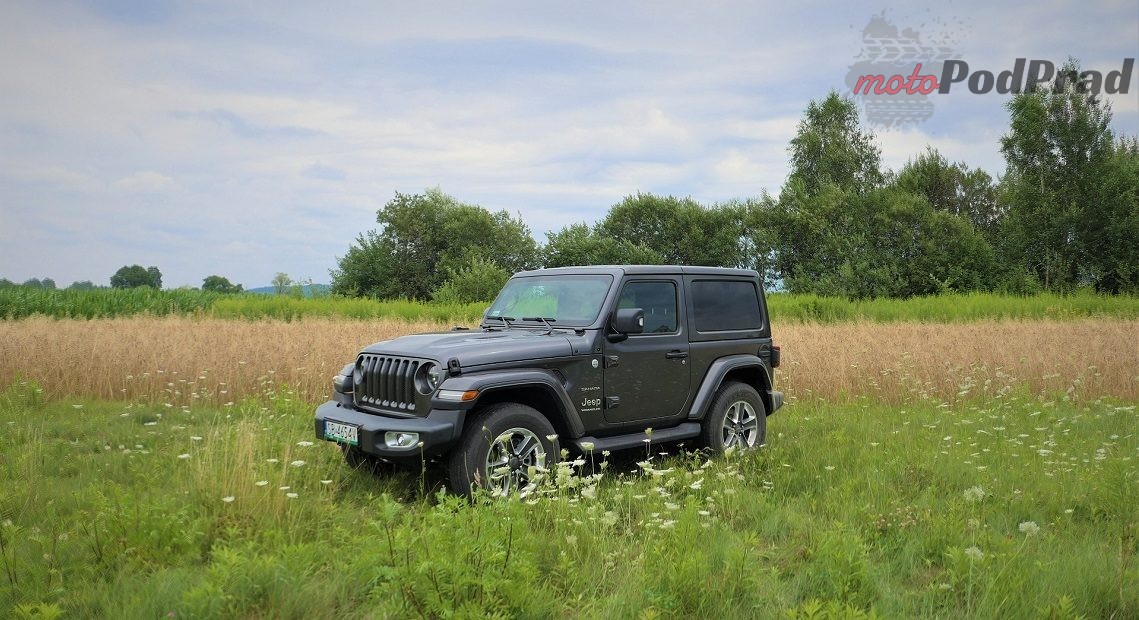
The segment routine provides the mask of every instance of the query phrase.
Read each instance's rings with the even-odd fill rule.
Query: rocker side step
[[[644,432],[612,436],[600,438],[590,437],[583,437],[575,440],[575,446],[584,453],[583,443],[593,443],[593,453],[598,453],[604,450],[620,450],[638,447],[644,444],[644,440],[648,438]],[[697,437],[701,431],[701,424],[694,422],[687,422],[671,428],[653,429],[651,437],[651,444],[664,443]]]

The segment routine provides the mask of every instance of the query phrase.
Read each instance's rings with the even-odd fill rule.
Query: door
[[[690,380],[689,347],[683,306],[677,302],[681,284],[679,277],[659,277],[627,281],[623,286],[617,308],[640,308],[644,310],[644,333],[632,334],[623,342],[605,342],[605,384],[604,414],[607,424],[621,424],[679,417],[687,401]]]

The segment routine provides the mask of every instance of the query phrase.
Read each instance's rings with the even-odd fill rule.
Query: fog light
[[[385,442],[388,447],[397,448],[406,448],[414,446],[419,443],[419,437],[418,433],[410,432],[392,432],[390,431],[385,433]]]

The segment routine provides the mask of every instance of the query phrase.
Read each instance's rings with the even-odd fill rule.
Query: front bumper
[[[460,438],[466,411],[434,409],[425,417],[392,417],[360,411],[333,400],[320,405],[315,412],[315,432],[318,439],[327,440],[324,433],[326,419],[359,427],[358,448],[365,453],[393,460],[419,459],[421,455],[432,456],[445,452]],[[387,431],[418,433],[423,446],[422,450],[417,446],[402,448],[387,447],[384,436]]]

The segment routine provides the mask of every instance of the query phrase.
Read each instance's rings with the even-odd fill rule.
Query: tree
[[[584,223],[577,223],[563,228],[559,231],[547,233],[547,242],[542,251],[544,267],[558,267],[578,265],[656,264],[662,264],[666,261],[661,254],[643,245],[625,240],[618,240],[595,231]]]
[[[859,196],[830,185],[821,195],[809,196],[799,182],[793,182],[784,192],[779,203],[773,206],[770,215],[777,238],[775,270],[789,290],[798,293],[808,292],[857,298],[876,297],[900,297],[989,288],[995,267],[993,249],[968,222],[954,215],[933,209],[923,197],[896,187],[883,187]]]
[[[791,179],[799,182],[802,191],[808,196],[820,194],[829,184],[855,194],[861,194],[881,185],[884,179],[880,169],[880,150],[874,142],[873,134],[860,128],[857,108],[853,100],[842,97],[834,90],[821,102],[810,101],[798,126],[797,134],[791,141],[789,148],[791,159]]]
[[[84,280],[86,281],[76,281],[71,284],[68,288],[70,290],[93,290],[98,287],[92,282]]]
[[[898,174],[894,182],[901,189],[923,196],[934,209],[958,216],[972,223],[977,230],[990,234],[994,233],[1002,215],[997,204],[995,187],[990,176],[981,169],[971,170],[964,162],[950,163],[935,149],[928,147],[924,153],[909,161]]]
[[[156,289],[162,289],[162,275],[158,268],[154,266],[150,266],[146,270],[151,282],[151,286]]]
[[[740,241],[742,236],[742,211],[734,205],[712,208],[706,208],[690,198],[665,197],[637,192],[612,207],[596,228],[597,233],[621,243],[643,246],[660,255],[666,263],[677,264],[734,267],[742,264]]]
[[[363,233],[331,272],[333,293],[385,298],[404,297],[427,299],[448,277],[477,260],[489,261],[510,273],[536,266],[538,254],[536,245],[525,222],[502,211],[492,213],[479,206],[461,203],[436,188],[421,194],[409,195],[399,193],[376,214],[380,229]]]
[[[32,278],[23,282],[23,286],[34,288],[38,288],[52,290],[56,289],[56,285],[53,279],[49,278],[44,278],[41,280],[36,278]]]
[[[1110,293],[1139,292],[1139,205],[1139,138],[1122,139],[1115,145],[1102,170],[1102,175],[1092,191],[1092,207],[1086,210],[1077,227],[1077,235],[1085,249],[1083,271],[1091,280],[1098,291]]]
[[[278,272],[271,281],[271,283],[277,295],[282,295],[288,293],[292,282],[291,278],[285,272]]]
[[[244,287],[240,284],[234,285],[227,278],[217,275],[213,275],[205,277],[201,289],[204,291],[208,291],[226,294],[242,293]]]
[[[1112,228],[1112,219],[1124,216],[1128,208],[1105,209],[1101,201],[1105,199],[1103,181],[1112,174],[1113,136],[1110,130],[1111,110],[1098,95],[1083,90],[1066,76],[1080,68],[1075,60],[1068,61],[1051,88],[1031,89],[1014,96],[1007,104],[1010,115],[1010,130],[1001,140],[1001,150],[1007,162],[1004,197],[1008,202],[1008,215],[1002,230],[1004,254],[1009,262],[1033,274],[1049,289],[1066,289],[1088,283],[1107,289],[1118,288],[1112,281],[1100,281],[1105,277],[1116,278],[1119,272],[1103,265],[1108,247],[1098,233]],[[1114,180],[1123,181],[1127,176],[1124,163]],[[1115,190],[1127,194],[1126,182]],[[1135,243],[1124,238],[1114,241]]]
[[[161,289],[161,274],[157,267],[153,267],[145,268],[137,264],[122,267],[112,276],[110,281],[112,288],[133,288],[143,286],[148,286],[157,289]]]

